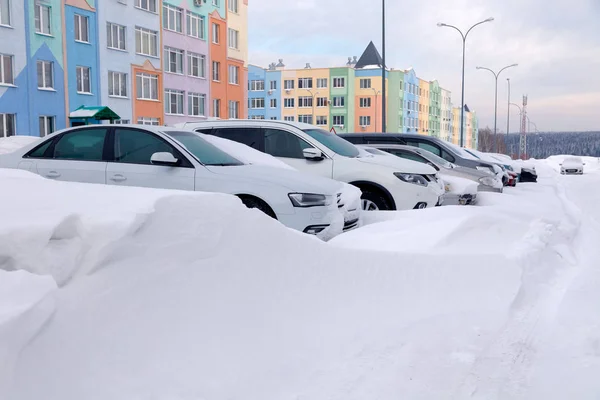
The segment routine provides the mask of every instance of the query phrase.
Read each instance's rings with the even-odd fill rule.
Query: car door
[[[107,164],[104,156],[105,146],[108,136],[109,127],[96,126],[92,127],[73,130],[56,137],[42,144],[26,156],[34,164],[29,168],[40,175],[54,180],[89,183],[99,183],[103,184],[106,182],[105,175]]]
[[[262,128],[264,152],[273,156],[285,163],[301,171],[330,178],[333,178],[333,160],[323,153],[323,159],[315,160],[311,160],[304,157],[303,150],[315,147],[314,146],[292,132],[283,129],[275,128]]]
[[[141,129],[123,127],[125,128],[115,128],[112,143],[110,143],[112,156],[107,164],[106,173],[106,181],[108,185],[127,186],[133,186],[153,188],[188,190],[195,190],[195,169],[192,163],[182,153],[160,136],[152,132]],[[178,165],[173,166],[153,165],[151,160],[152,154],[166,151],[179,160]]]

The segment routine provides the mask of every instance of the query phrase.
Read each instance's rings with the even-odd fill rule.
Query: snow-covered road
[[[0,208],[0,282],[0,400],[258,400],[535,399],[597,399],[600,394],[600,170],[597,160],[589,160],[586,176],[559,176],[555,160],[536,162],[541,182],[507,189],[505,194],[483,194],[478,207],[441,207],[428,210],[368,215],[369,225],[325,243],[284,228],[228,196],[62,184],[0,172],[0,184],[14,193],[12,208]]]

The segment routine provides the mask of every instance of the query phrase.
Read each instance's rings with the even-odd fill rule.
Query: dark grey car
[[[488,172],[496,176],[496,172],[492,164],[485,162],[474,157],[459,146],[453,144],[438,138],[422,135],[391,133],[349,133],[338,135],[354,144],[372,144],[376,145],[383,144],[407,145],[424,149],[456,165]]]

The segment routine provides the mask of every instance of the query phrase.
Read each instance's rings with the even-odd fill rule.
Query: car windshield
[[[304,129],[303,131],[314,139],[318,141],[334,152],[342,156],[353,158],[359,157],[360,152],[354,145],[332,133],[325,130],[315,128],[313,129]]]
[[[469,152],[465,149],[458,146],[454,144],[449,142],[445,142],[445,144],[454,154],[459,156],[460,157],[472,160],[478,160],[480,159]]]
[[[209,166],[237,166],[244,165],[244,163],[238,160],[202,138],[193,132],[177,131],[168,131],[164,133],[183,145],[196,159],[204,165]]]
[[[581,162],[581,158],[575,157],[570,157],[565,160],[566,162],[575,163],[579,163]]]
[[[430,161],[437,165],[441,166],[445,168],[453,168],[453,164],[444,159],[426,150],[418,148],[417,153],[428,159]]]

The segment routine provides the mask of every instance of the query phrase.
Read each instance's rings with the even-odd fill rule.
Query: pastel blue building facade
[[[419,100],[418,92],[419,88],[419,80],[414,70],[411,68],[406,70],[404,74],[404,125],[405,133],[417,133],[419,124],[418,116]]]
[[[249,65],[248,70],[248,118],[253,119],[282,120],[281,110],[282,106],[281,89],[282,89],[281,72],[273,68],[267,70],[253,65]],[[261,107],[264,103],[264,107]]]

